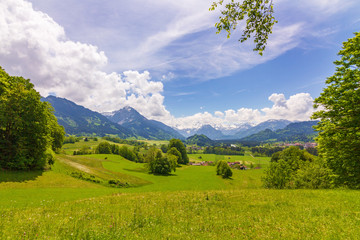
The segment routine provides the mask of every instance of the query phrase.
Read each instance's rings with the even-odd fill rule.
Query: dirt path
[[[61,158],[59,158],[60,160],[69,165],[77,169],[90,174],[93,174],[93,171],[88,167],[82,164],[77,163],[67,159]]]

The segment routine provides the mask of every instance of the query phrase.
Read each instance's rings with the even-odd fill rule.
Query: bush
[[[95,153],[100,154],[109,154],[113,153],[111,151],[111,147],[109,143],[107,142],[102,142],[96,147],[95,152]]]
[[[228,164],[225,160],[220,160],[216,165],[216,171],[217,175],[221,175],[224,178],[230,178],[232,175],[233,174],[231,169]]]
[[[334,186],[333,184],[334,178],[330,169],[326,166],[325,162],[308,153],[308,152],[295,147],[291,147],[279,152],[273,154],[269,168],[265,172],[265,176],[263,180],[265,188],[275,188],[279,189],[288,188],[330,188]]]
[[[153,147],[147,152],[147,153],[145,158],[147,163],[147,167],[149,172],[154,174],[167,175],[171,173],[171,171],[176,171],[177,159],[177,157],[173,155],[168,155],[168,157],[163,156],[161,151]]]

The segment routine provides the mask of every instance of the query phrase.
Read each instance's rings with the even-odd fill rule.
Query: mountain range
[[[317,121],[306,121],[304,122],[298,122],[289,124],[284,128],[274,131],[270,129],[267,129],[243,138],[240,140],[247,141],[263,142],[276,141],[313,141],[317,134],[313,127],[319,122]]]
[[[86,108],[66,99],[52,96],[41,99],[50,103],[53,107],[55,111],[54,113],[58,120],[58,123],[64,127],[67,134],[82,135],[94,134],[101,136],[108,134],[113,134],[117,135],[121,138],[139,138],[157,140],[167,140],[174,138],[184,139],[183,136],[173,129],[160,122],[147,119],[138,113],[135,109],[128,107],[121,109],[106,116]]]
[[[153,120],[149,120],[143,116],[138,112],[134,109],[130,107],[126,107],[117,111],[116,111],[111,114],[107,114],[108,119],[115,123],[116,123],[126,128],[131,130],[135,135],[140,136],[144,138],[152,140],[161,139],[168,140],[172,138],[184,139],[184,136],[183,136],[175,130],[168,126],[158,121]]]
[[[55,111],[54,113],[57,118],[60,125],[64,126],[66,133],[76,135],[84,135],[95,134],[101,136],[108,134],[112,134],[117,135],[121,138],[131,138],[157,140],[168,140],[172,138],[177,138],[183,140],[187,137],[195,135],[199,136],[204,135],[212,140],[232,140],[259,141],[268,141],[269,139],[290,140],[292,135],[296,135],[298,139],[306,139],[311,135],[316,134],[312,128],[315,122],[306,122],[292,123],[287,120],[269,120],[254,126],[249,124],[245,124],[234,129],[216,129],[210,125],[205,125],[197,129],[174,129],[161,122],[147,119],[134,109],[130,107],[126,107],[110,113],[101,114],[86,108],[66,99],[53,96],[49,96],[41,99],[50,103],[53,107]]]

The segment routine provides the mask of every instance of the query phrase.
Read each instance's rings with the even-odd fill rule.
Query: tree
[[[249,38],[253,36],[254,38],[254,42],[256,45],[253,50],[258,52],[261,55],[266,46],[269,34],[271,34],[273,26],[277,22],[272,14],[274,13],[272,0],[244,0],[240,2],[232,0],[225,4],[225,8],[221,12],[222,16],[219,17],[219,22],[214,25],[217,29],[219,34],[224,29],[227,33],[227,37],[229,38],[231,34],[237,27],[238,23],[246,20],[246,24],[242,36],[238,41],[243,42]],[[214,11],[219,5],[223,5],[224,0],[218,1],[213,3],[209,10]]]
[[[221,175],[224,178],[230,178],[232,175],[233,174],[231,169],[228,164],[225,160],[220,160],[216,165],[216,171],[217,175]]]
[[[60,150],[63,144],[65,137],[65,131],[64,127],[58,124],[55,116],[52,111],[50,112],[49,113],[49,123],[51,127],[51,134],[52,142],[51,147],[53,151],[59,153]]]
[[[181,140],[177,139],[171,139],[169,143],[168,149],[172,149],[170,148],[175,147],[181,154],[181,158],[177,160],[179,164],[185,164],[189,163],[189,159],[187,155],[185,146],[184,145]]]
[[[353,188],[360,188],[360,33],[355,33],[354,37],[343,43],[343,48],[338,54],[342,58],[334,63],[337,66],[335,74],[326,80],[327,86],[315,101],[314,107],[318,109],[312,117],[320,120],[315,129],[320,132],[317,138],[319,156],[325,159],[328,165],[338,177],[338,183]]]
[[[171,155],[167,157],[164,157],[159,149],[154,148],[156,147],[151,147],[153,148],[150,148],[145,157],[147,163],[146,165],[148,169],[149,172],[154,174],[167,175],[171,173],[171,171],[176,171],[176,165],[177,165],[175,156]]]
[[[167,155],[170,156],[168,155],[172,155],[176,157],[176,162],[179,163],[179,158],[180,160],[182,156],[180,152],[174,147],[173,147],[167,151]]]
[[[274,188],[278,189],[289,188],[329,188],[333,186],[334,177],[332,171],[327,167],[325,162],[321,159],[318,159],[305,150],[301,150],[298,148],[293,146],[283,150],[283,151],[274,153],[271,159],[270,166],[265,171],[265,177],[263,178],[264,186],[268,188]]]
[[[97,154],[110,154],[112,153],[111,149],[111,145],[107,142],[102,142],[96,147],[95,152]]]
[[[63,128],[58,125],[51,106],[49,103],[40,101],[41,97],[39,93],[34,89],[34,85],[26,78],[9,76],[0,66],[0,167],[7,169],[26,169],[30,170],[35,169],[41,169],[45,167],[46,163],[53,163],[53,158],[47,149],[52,148],[55,150],[61,148],[64,137],[64,133]]]

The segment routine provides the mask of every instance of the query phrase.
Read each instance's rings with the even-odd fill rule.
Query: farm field
[[[39,172],[0,172],[0,239],[356,239],[360,234],[360,192],[348,190],[270,190],[262,188],[261,178],[265,169],[233,170],[233,179],[223,179],[215,174],[215,166],[185,166],[178,168],[174,174],[169,176],[150,175],[144,169],[144,164],[129,161],[117,155],[101,154],[74,156],[57,154],[57,160],[51,171]],[[250,156],[228,156],[235,161],[259,161],[262,166],[266,166],[270,158],[254,158]],[[108,180],[117,180],[128,183],[127,187],[109,187]],[[213,158],[216,156],[200,154],[204,160]],[[199,157],[195,154],[188,156],[192,159]]]

